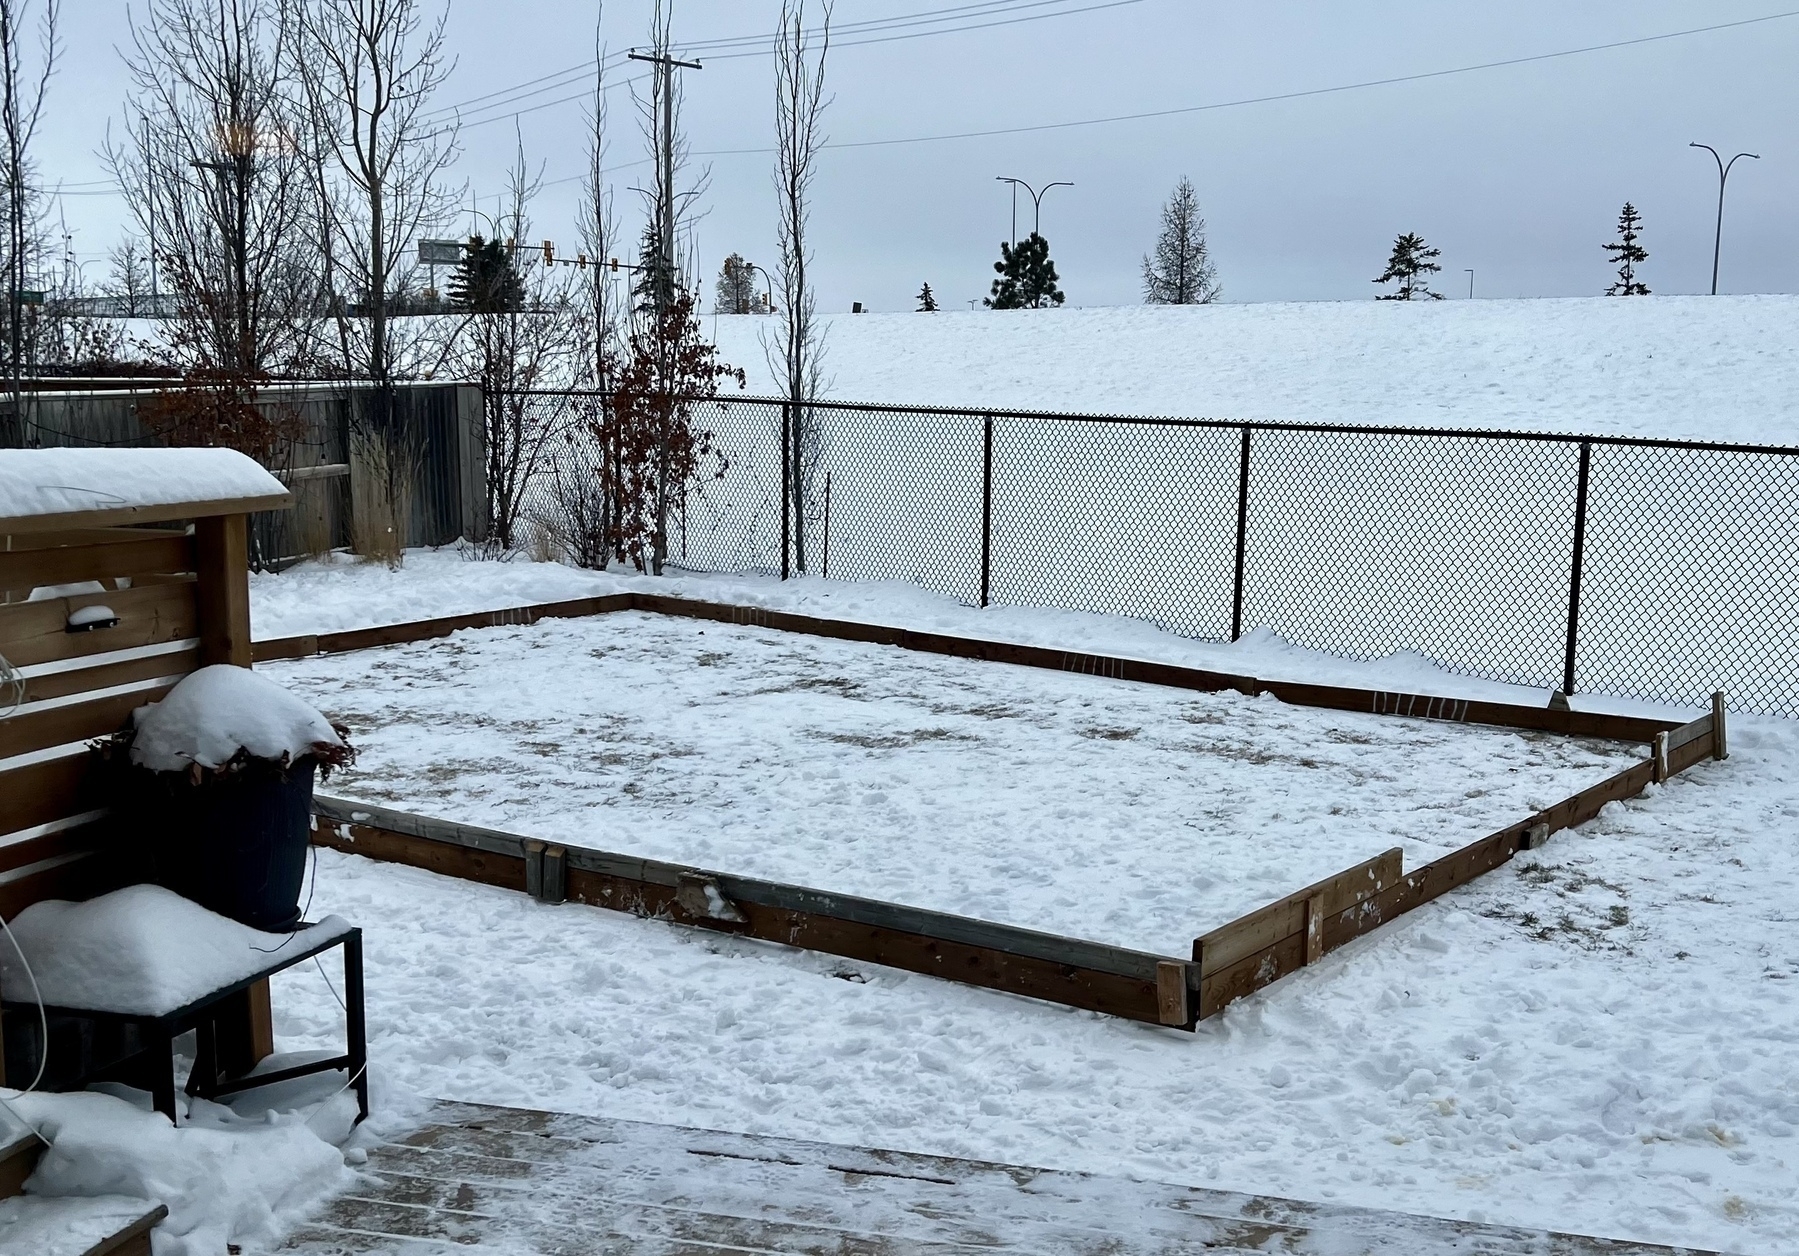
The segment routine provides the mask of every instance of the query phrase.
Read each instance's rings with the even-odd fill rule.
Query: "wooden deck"
[[[367,1184],[334,1202],[284,1250],[309,1256],[429,1256],[474,1250],[504,1256],[725,1256],[742,1253],[812,1256],[992,1256],[1024,1252],[1052,1256],[1171,1256],[1182,1254],[1282,1253],[1293,1256],[1710,1256],[1717,1254],[1070,1173],[640,1123],[446,1102],[438,1104],[418,1132],[371,1153]]]

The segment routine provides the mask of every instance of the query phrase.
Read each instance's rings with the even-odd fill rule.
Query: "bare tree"
[[[529,392],[568,383],[584,356],[585,334],[573,284],[553,265],[526,254],[512,260],[523,269],[519,277],[520,300],[474,313],[459,331],[453,361],[461,378],[476,380],[482,387],[486,444],[488,529],[484,555],[508,556],[521,542],[521,515],[527,491],[543,469],[566,425],[559,407]],[[530,205],[541,181],[528,171],[521,143],[508,183],[508,206],[494,226],[503,239],[526,240],[531,232]]]
[[[352,432],[373,478],[384,482],[385,496],[364,531],[373,544],[389,538],[380,556],[395,566],[400,561],[409,509],[405,499],[421,452],[411,406],[397,404],[392,384],[401,374],[429,374],[448,346],[401,338],[391,311],[412,287],[418,267],[406,248],[452,214],[460,192],[444,182],[455,151],[455,121],[433,121],[427,106],[451,68],[444,49],[444,12],[428,22],[419,0],[286,0],[288,17],[299,42],[296,62],[321,196],[319,231],[328,265],[342,371],[374,385],[352,405]]]
[[[126,58],[132,86],[128,144],[108,147],[107,157],[139,230],[155,237],[159,266],[175,306],[163,340],[174,365],[199,373],[252,380],[305,368],[311,357],[319,287],[317,259],[306,229],[313,209],[309,172],[300,147],[294,36],[265,0],[150,0],[145,17],[132,23],[133,49]]]
[[[782,0],[776,55],[775,110],[777,153],[775,176],[778,205],[779,280],[782,288],[781,315],[772,340],[764,339],[764,352],[786,398],[783,447],[783,479],[788,481],[792,512],[792,549],[796,570],[806,571],[805,534],[811,479],[821,454],[817,430],[810,404],[822,390],[823,332],[816,317],[816,295],[808,274],[813,255],[808,238],[811,188],[824,138],[820,123],[829,99],[824,95],[825,63],[829,48],[831,5],[825,0],[821,25],[815,30],[805,28],[807,0]]]
[[[134,318],[150,314],[150,272],[147,248],[137,237],[128,235],[108,254],[109,272],[105,292],[119,303],[119,309],[124,317]]]
[[[0,0],[0,160],[5,161],[0,180],[4,187],[7,236],[4,254],[8,295],[6,306],[10,403],[4,431],[0,431],[0,445],[19,446],[26,442],[25,418],[21,402],[21,380],[27,337],[24,295],[42,244],[38,214],[39,200],[29,181],[34,171],[31,152],[59,50],[57,38],[59,0],[44,0],[40,8],[31,0]],[[35,51],[30,49],[35,14]]]

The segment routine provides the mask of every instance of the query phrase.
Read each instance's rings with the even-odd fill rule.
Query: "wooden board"
[[[0,553],[0,590],[24,593],[35,587],[161,573],[195,571],[193,538],[179,532],[167,532],[147,537],[136,531],[122,531],[119,535],[97,542]]]
[[[26,685],[25,702],[34,702],[170,676],[182,676],[200,667],[198,644],[174,651],[165,651],[28,677]]]
[[[1183,961],[936,912],[568,846],[565,891],[568,900],[640,916],[742,935],[1157,1024],[1163,1023],[1157,989],[1157,965]],[[314,842],[344,851],[403,863],[462,878],[521,890],[526,886],[525,838],[320,796],[315,798]],[[683,881],[710,884],[734,907],[736,919],[714,916],[683,903]]]
[[[473,1251],[555,1253],[561,1256],[718,1256],[789,1253],[799,1256],[1234,1256],[1273,1252],[1306,1256],[1677,1256],[1675,1249],[1540,1230],[1505,1227],[1186,1186],[905,1152],[440,1101],[409,1131],[371,1149],[362,1177],[292,1235],[284,1251],[312,1256],[442,1256]],[[1720,1256],[1687,1249],[1678,1256]]]
[[[288,509],[292,503],[292,496],[285,491],[278,494],[147,506],[122,506],[45,515],[13,516],[0,517],[0,536],[62,531],[183,520],[198,520],[210,517]]]
[[[1671,721],[1312,684],[1275,681],[1156,662],[822,618],[729,603],[715,603],[656,594],[629,593],[312,636],[275,639],[257,643],[254,657],[263,661],[426,640],[469,628],[534,623],[542,618],[583,616],[632,610],[900,647],[917,651],[1208,692],[1234,691],[1252,695],[1268,693],[1292,704],[1356,712],[1540,730],[1559,734],[1644,742],[1679,725]]]
[[[103,593],[0,606],[0,653],[18,667],[192,638],[198,635],[197,584],[189,577],[177,581]],[[72,633],[66,631],[67,618],[74,609],[102,604],[117,613],[121,620],[115,627]]]
[[[173,683],[164,683],[113,695],[37,710],[27,708],[0,722],[0,759],[16,755],[107,735],[124,727],[137,707],[160,699],[173,688]]]
[[[1319,900],[1325,915],[1343,912],[1396,883],[1402,874],[1403,853],[1397,847],[1249,913],[1193,941],[1193,960],[1201,966],[1201,976],[1211,975],[1289,937],[1305,932],[1312,901]]]
[[[90,754],[83,750],[72,754],[0,772],[0,837],[100,807]]]
[[[240,513],[197,520],[195,527],[195,543],[200,649],[201,662],[206,665],[228,664],[249,667],[253,660],[248,582],[247,517]]]

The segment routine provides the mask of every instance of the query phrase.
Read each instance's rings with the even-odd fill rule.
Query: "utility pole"
[[[673,181],[673,72],[675,68],[703,69],[701,62],[679,60],[668,54],[665,47],[647,55],[631,49],[627,59],[649,63],[656,67],[657,82],[656,89],[660,102],[660,138],[661,155],[658,186],[658,237],[664,274],[659,276],[653,293],[659,315],[665,312],[667,296],[671,293],[674,262],[675,222]]]
[[[1725,188],[1728,175],[1736,160],[1745,156],[1759,161],[1759,155],[1745,152],[1738,153],[1726,163],[1717,151],[1709,145],[1690,142],[1689,147],[1702,148],[1712,154],[1719,170],[1719,187],[1714,245],[1714,261],[1711,286],[1711,295],[1717,295],[1722,222]]]

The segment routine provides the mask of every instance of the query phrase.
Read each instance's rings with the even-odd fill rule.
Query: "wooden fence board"
[[[0,590],[26,592],[36,587],[150,574],[195,571],[193,539],[181,532],[166,532],[147,537],[138,532],[128,532],[100,543],[0,552]]]
[[[176,650],[28,677],[24,701],[33,702],[170,676],[183,676],[199,667],[198,645]]]
[[[0,772],[0,836],[91,810],[100,805],[92,761],[88,752],[80,752]]]
[[[191,638],[198,634],[196,582],[190,578],[124,590],[0,606],[0,651],[17,667]],[[75,633],[66,632],[66,621],[72,609],[101,604],[119,614],[120,622],[115,627]]]
[[[103,736],[122,728],[137,707],[160,699],[174,687],[169,683],[41,710],[25,709],[0,723],[0,758]]]
[[[0,844],[0,874],[64,856],[94,851],[101,847],[110,830],[101,817],[88,822],[34,837]]]

